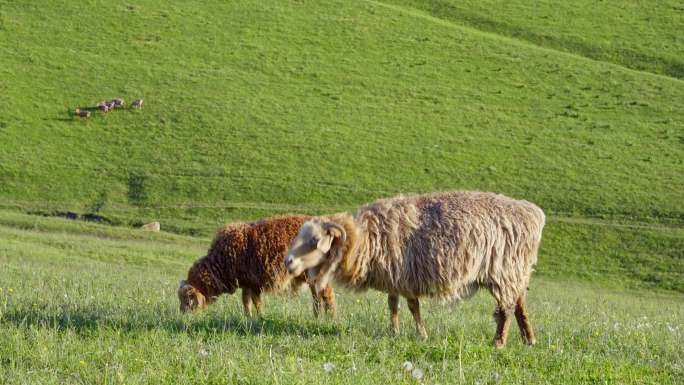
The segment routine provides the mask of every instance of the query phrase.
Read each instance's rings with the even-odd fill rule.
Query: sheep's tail
[[[536,255],[538,252],[539,244],[541,243],[543,230],[545,226],[546,220],[546,216],[543,210],[535,204],[531,204],[536,221],[536,231],[533,232],[534,239],[533,240],[536,246],[534,252],[535,255],[534,258],[536,264]]]

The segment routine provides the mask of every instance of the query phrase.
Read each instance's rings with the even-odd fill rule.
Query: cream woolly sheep
[[[294,276],[306,270],[315,280],[317,289],[325,287],[333,276],[340,282],[356,289],[372,288],[388,293],[392,332],[399,333],[399,323],[397,312],[399,296],[405,296],[415,321],[418,334],[423,338],[428,338],[420,316],[419,297],[429,296],[455,300],[467,298],[481,287],[486,287],[495,298],[497,305],[494,315],[497,325],[494,343],[498,348],[505,345],[512,314],[515,314],[524,342],[531,345],[535,343],[535,337],[525,310],[525,294],[533,267],[537,261],[537,253],[545,220],[544,212],[532,203],[491,193],[475,192],[446,192],[415,196],[402,196],[377,201],[360,209],[353,217],[346,213],[315,218],[303,224],[297,236],[291,244],[284,263]]]

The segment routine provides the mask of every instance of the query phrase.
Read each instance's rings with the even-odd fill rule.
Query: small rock
[[[160,223],[155,221],[147,224],[144,224],[141,228],[142,230],[158,232],[160,231]]]

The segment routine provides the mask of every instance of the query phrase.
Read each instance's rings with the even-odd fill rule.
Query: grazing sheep
[[[109,104],[105,103],[104,104],[100,104],[98,103],[97,107],[103,112],[107,113],[110,109],[110,108]]]
[[[142,99],[137,99],[132,101],[131,106],[135,108],[142,108],[143,106],[144,100]]]
[[[77,108],[75,110],[75,114],[80,117],[83,118],[88,118],[91,116],[91,112],[89,111],[79,110],[81,109]]]
[[[405,296],[415,321],[418,334],[424,339],[427,335],[420,317],[419,297],[427,296],[458,300],[469,297],[480,287],[486,287],[494,297],[497,304],[494,315],[497,325],[494,342],[497,347],[505,346],[512,313],[515,314],[524,342],[531,345],[536,342],[525,308],[525,294],[533,267],[537,261],[537,253],[545,220],[544,212],[532,203],[491,193],[475,192],[445,192],[415,196],[402,196],[377,201],[360,209],[353,217],[346,213],[314,218],[303,225],[289,249],[285,262],[290,272],[296,276],[308,269],[318,289],[327,285],[333,276],[341,283],[360,290],[371,288],[388,293],[392,331],[396,334],[400,331],[397,313],[399,296]]]
[[[284,265],[284,256],[290,243],[297,234],[298,229],[309,217],[292,215],[275,217],[251,223],[237,223],[227,225],[217,233],[206,256],[196,261],[189,270],[187,280],[181,281],[178,291],[181,312],[205,307],[223,293],[233,294],[238,288],[242,288],[242,298],[245,315],[252,316],[251,303],[255,305],[257,313],[261,313],[262,305],[260,295],[265,292],[289,289],[296,290],[307,281],[305,274],[290,275]],[[313,300],[314,315],[318,315],[322,305],[327,312],[334,314],[335,310],[334,292],[330,284],[324,285],[324,289],[317,292],[310,283]]]
[[[118,107],[123,107],[124,105],[124,100],[120,98],[115,98],[111,100],[110,101],[110,102],[113,106]]]

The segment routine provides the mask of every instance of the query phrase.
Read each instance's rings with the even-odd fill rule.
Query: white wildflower
[[[645,328],[647,329],[652,327],[653,326],[649,323],[648,322],[644,323],[638,323],[635,327],[636,330],[639,330]]]
[[[409,371],[411,371],[413,368],[413,364],[409,361],[405,361],[402,366],[404,370]]]
[[[414,368],[412,372],[411,373],[414,379],[418,380],[418,381],[422,379],[423,375],[423,371],[422,370],[418,368]]]
[[[330,363],[331,362],[326,362],[323,366],[325,372],[328,373],[332,372],[332,371],[334,368],[334,364]]]
[[[201,356],[205,357],[209,354],[204,348],[200,347],[199,351],[198,349],[198,354]]]

